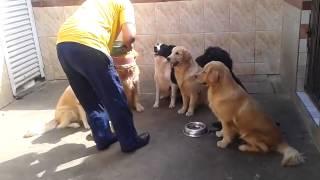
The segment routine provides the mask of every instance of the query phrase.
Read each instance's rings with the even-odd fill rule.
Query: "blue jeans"
[[[65,42],[57,44],[57,49],[58,57],[63,69],[66,74],[70,84],[76,95],[79,101],[87,113],[88,118],[88,122],[92,131],[93,137],[98,149],[104,145],[112,141],[115,137],[111,131],[109,125],[109,119],[112,123],[117,137],[119,141],[122,149],[129,149],[135,145],[137,141],[137,133],[134,126],[132,113],[128,105],[126,97],[121,83],[112,61],[111,57],[95,49],[78,43],[70,42]]]

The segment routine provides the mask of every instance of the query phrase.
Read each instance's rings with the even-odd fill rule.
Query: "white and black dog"
[[[154,55],[155,64],[155,72],[154,76],[156,92],[155,102],[153,106],[154,108],[158,108],[159,106],[159,100],[166,97],[170,96],[170,103],[169,108],[173,108],[175,107],[178,89],[177,82],[174,74],[174,70],[167,59],[175,45],[169,45],[158,43],[154,46]]]

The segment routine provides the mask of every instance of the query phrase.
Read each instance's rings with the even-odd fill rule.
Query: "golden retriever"
[[[54,119],[42,125],[38,125],[38,127],[35,127],[28,131],[24,136],[25,138],[34,136],[35,135],[39,135],[54,129],[57,128],[62,128],[71,127],[76,128],[80,127],[79,123],[83,122],[82,123],[86,129],[90,128],[88,124],[86,114],[83,108],[79,102],[72,89],[69,85],[60,97],[55,110],[55,114]],[[139,101],[139,68],[135,61],[137,55],[136,51],[133,59],[126,58],[128,59],[115,58],[115,63],[116,69],[122,82],[127,99],[128,103],[131,107],[136,109],[137,112],[143,112],[144,108]]]
[[[192,56],[189,51],[185,48],[181,46],[177,46],[173,48],[171,55],[167,58],[173,66],[175,71],[175,75],[177,80],[178,86],[181,92],[183,104],[182,108],[178,110],[178,114],[182,114],[186,113],[186,116],[192,116],[197,105],[201,104],[206,102],[206,87],[201,84],[195,80],[194,75],[200,71],[201,67],[193,60]]]
[[[118,73],[120,78],[129,104],[131,108],[134,108],[137,112],[141,112],[144,111],[144,107],[141,104],[139,100],[140,87],[139,82],[140,69],[136,62],[136,58],[138,55],[136,51],[132,51],[134,58],[127,57],[121,58],[117,57],[113,57],[116,69]]]
[[[44,124],[27,131],[27,132],[24,136],[25,138],[34,136],[35,135],[39,135],[54,129],[57,128],[63,128],[70,127],[77,128],[81,126],[79,124],[82,122],[83,126],[87,129],[90,128],[88,124],[86,114],[83,108],[79,102],[72,89],[69,85],[60,97],[56,106],[54,117],[52,120]]]
[[[304,162],[304,157],[295,149],[287,144],[282,137],[279,129],[273,122],[270,116],[263,112],[254,99],[249,96],[235,81],[232,77],[229,69],[221,62],[215,61],[208,63],[200,74],[196,75],[196,78],[199,82],[207,84],[208,88],[208,99],[210,108],[222,124],[222,130],[216,132],[216,136],[224,138],[216,143],[219,148],[225,148],[237,135],[246,142],[238,147],[240,151],[261,152],[277,151],[283,154],[282,165],[285,166],[293,166]]]

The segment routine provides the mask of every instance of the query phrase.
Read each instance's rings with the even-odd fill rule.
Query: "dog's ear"
[[[220,74],[219,72],[215,70],[212,70],[208,73],[207,78],[208,84],[214,84],[219,82],[220,78]]]
[[[188,50],[184,49],[183,50],[183,59],[187,60],[192,59],[192,55],[191,54]]]

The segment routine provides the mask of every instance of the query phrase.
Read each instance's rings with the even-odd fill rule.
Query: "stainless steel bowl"
[[[208,131],[206,124],[205,124],[201,122],[191,122],[187,123],[184,127],[183,133],[187,136],[192,137],[199,137],[207,133]]]

